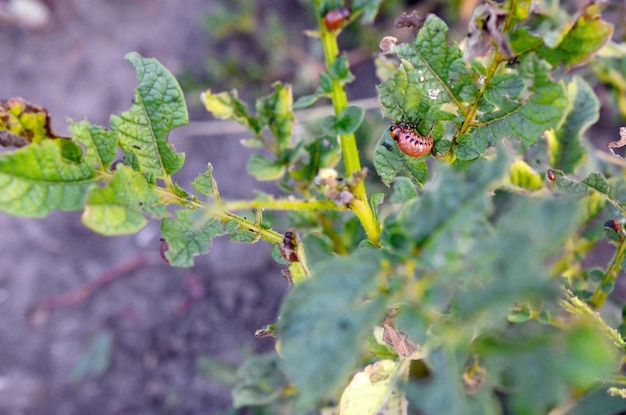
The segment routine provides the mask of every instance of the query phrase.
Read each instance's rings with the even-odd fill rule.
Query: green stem
[[[453,139],[452,144],[448,152],[448,154],[452,155],[458,137],[460,137],[468,131],[474,124],[479,103],[482,98],[485,91],[490,80],[496,73],[501,63],[507,60],[507,58],[501,54],[497,47],[492,55],[492,59],[480,91],[474,103],[467,109],[464,121],[457,134]],[[513,20],[513,11],[516,7],[517,0],[511,0],[509,10],[501,33],[505,34],[510,30]]]
[[[377,244],[379,242],[381,229],[368,202],[366,190],[363,182],[361,181],[352,189],[355,199],[350,205],[351,210],[356,214],[365,230],[369,240],[373,243]],[[339,138],[342,150],[343,160],[346,176],[348,178],[361,171],[361,164],[354,134],[340,134]],[[324,52],[326,67],[328,71],[339,54],[339,50],[335,33],[326,29],[322,18],[319,19],[320,34]],[[332,90],[331,97],[333,104],[335,115],[339,115],[348,105],[348,101],[346,93],[342,83],[336,80],[332,80]],[[315,0],[315,4],[318,15],[320,14],[320,0]]]
[[[252,200],[228,201],[215,205],[220,210],[232,211],[250,209],[284,210],[345,210],[345,207],[337,205],[335,202],[327,200],[318,200],[308,201],[293,199],[277,199],[273,200]]]
[[[626,238],[622,238],[607,270],[602,281],[600,283],[594,292],[589,302],[589,306],[594,309],[599,309],[604,303],[609,294],[612,289],[620,271],[626,254]]]
[[[264,228],[244,218],[229,212],[221,211],[211,213],[211,216],[223,222],[229,222],[233,221],[237,222],[240,228],[246,229],[258,235],[262,239],[274,244],[280,244],[283,240],[283,235],[273,230]],[[176,204],[191,209],[207,209],[207,205],[197,200],[189,200],[175,194],[167,189],[158,187],[154,190],[160,197],[162,203],[169,204]]]

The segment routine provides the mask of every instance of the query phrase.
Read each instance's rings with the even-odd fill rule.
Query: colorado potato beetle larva
[[[423,136],[414,129],[405,123],[400,123],[390,125],[390,135],[396,142],[400,151],[411,157],[419,157],[427,155],[431,150],[434,142],[432,137]]]
[[[335,9],[328,11],[324,17],[324,21],[325,27],[329,30],[335,30],[341,27],[345,21],[350,15],[350,10],[346,7]]]
[[[297,252],[297,237],[294,230],[287,230],[284,235],[283,242],[279,244],[279,249],[282,257],[286,260],[290,262],[298,262],[299,260]]]

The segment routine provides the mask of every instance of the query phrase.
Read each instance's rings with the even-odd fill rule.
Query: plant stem
[[[295,199],[271,199],[269,200],[252,200],[230,201],[219,203],[216,207],[222,210],[232,211],[250,209],[284,210],[345,210],[345,207],[338,205],[334,202],[329,200],[317,200],[307,201]]]
[[[264,228],[244,218],[229,212],[223,211],[219,211],[213,212],[209,215],[223,222],[227,222],[236,221],[241,228],[246,229],[258,235],[262,239],[274,244],[280,244],[283,240],[283,235],[273,230]],[[197,200],[189,200],[173,193],[170,190],[162,188],[156,188],[155,192],[160,195],[162,202],[176,204],[191,209],[206,209],[207,205]]]
[[[610,293],[606,291],[607,287],[614,284],[621,269],[626,253],[626,238],[622,238],[607,270],[602,280],[597,287],[589,301],[589,306],[594,309],[599,309],[603,304]]]
[[[352,189],[355,199],[350,205],[351,210],[356,214],[365,230],[369,240],[374,244],[378,244],[380,237],[380,227],[369,204],[365,187],[363,182],[359,181],[357,185]],[[353,133],[349,134],[340,134],[339,139],[341,145],[346,176],[348,178],[361,171],[361,167],[359,155],[355,137]],[[319,21],[321,39],[324,51],[326,67],[328,71],[339,54],[339,50],[336,37],[336,33],[328,30],[325,26],[322,17]],[[331,97],[333,104],[335,115],[339,115],[348,105],[347,95],[341,82],[333,79]],[[316,12],[320,15],[320,0],[315,0]]]

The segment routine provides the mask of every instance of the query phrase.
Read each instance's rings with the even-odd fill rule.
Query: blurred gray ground
[[[158,258],[160,230],[156,221],[135,236],[109,238],[93,234],[80,223],[80,213],[57,212],[44,219],[14,218],[0,212],[0,414],[214,414],[230,404],[229,390],[201,374],[196,367],[196,358],[206,355],[236,363],[245,353],[272,349],[271,339],[254,340],[254,330],[275,320],[277,304],[287,287],[271,257],[269,244],[239,245],[217,237],[209,254],[198,259],[193,270],[172,269]],[[133,67],[122,58],[128,51],[137,51],[145,57],[156,57],[174,73],[202,64],[211,50],[199,22],[217,1],[136,0],[132,1],[92,0],[59,0],[47,2],[53,6],[49,25],[35,32],[8,25],[0,26],[0,99],[18,96],[49,109],[56,132],[67,133],[66,117],[107,126],[109,115],[129,109],[136,81]],[[259,184],[246,175],[244,167],[248,154],[233,136],[187,137],[183,128],[174,131],[170,138],[177,150],[187,153],[187,164],[175,179],[188,189],[190,180],[205,169],[207,161],[212,161],[222,195],[229,198],[249,197]],[[150,255],[150,263],[98,291],[96,295],[77,305],[54,311],[44,325],[30,328],[24,314],[39,302],[81,286],[115,265],[142,253]],[[102,378],[73,381],[70,374],[94,335],[108,329],[115,336],[112,367]],[[216,91],[223,88],[219,85],[206,85]],[[201,119],[210,118],[198,111]]]

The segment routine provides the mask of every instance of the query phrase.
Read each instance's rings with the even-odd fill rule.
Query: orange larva
[[[433,146],[433,139],[430,137],[426,137],[421,135],[407,124],[405,123],[398,124],[392,124],[390,127],[390,135],[396,142],[400,151],[411,157],[421,157],[429,154]]]
[[[335,30],[341,27],[345,21],[350,15],[350,10],[346,7],[335,9],[328,11],[324,17],[324,21],[325,27],[329,30]]]

